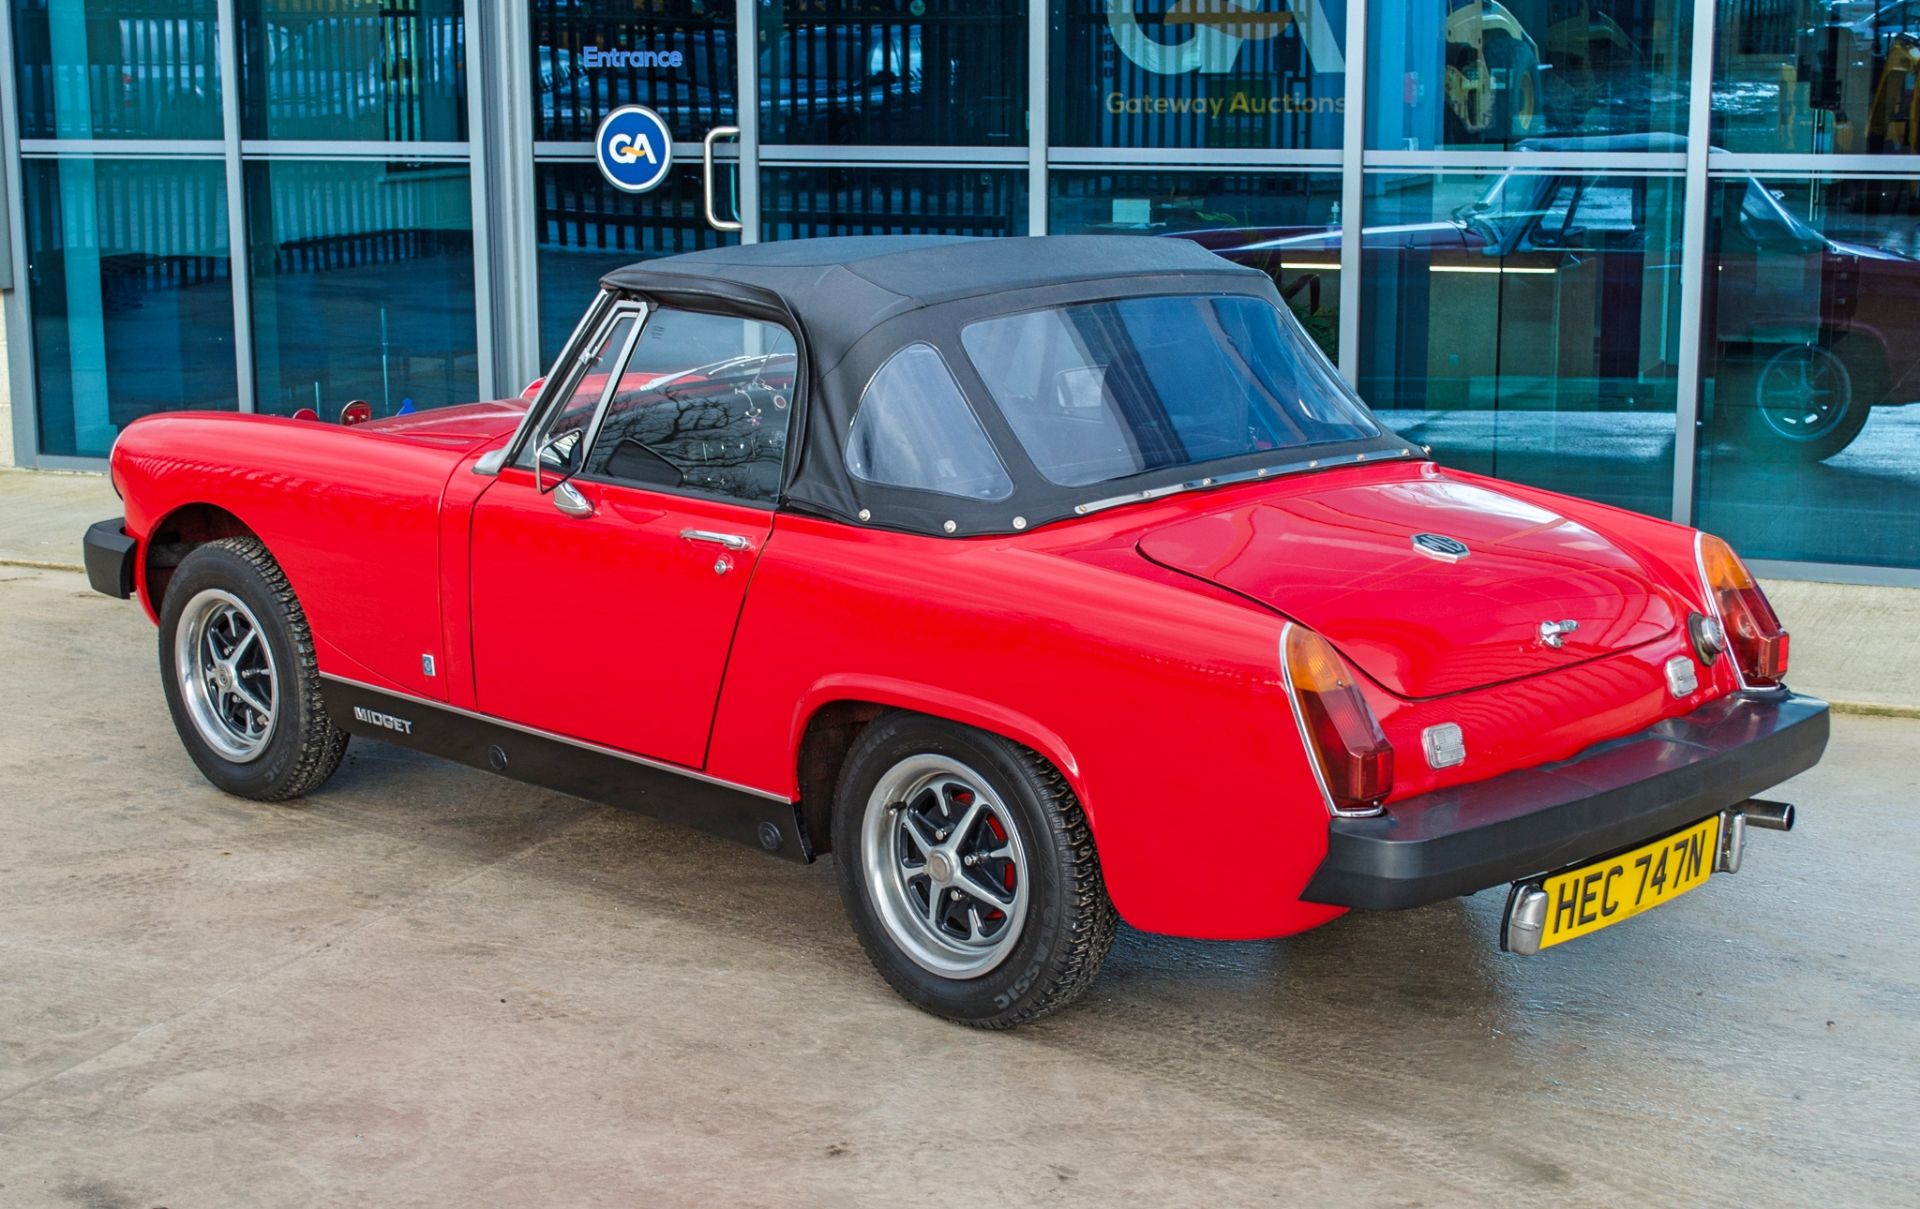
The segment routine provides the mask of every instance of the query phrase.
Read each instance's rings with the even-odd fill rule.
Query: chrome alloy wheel
[[[889,937],[920,967],[945,978],[968,979],[987,974],[1004,960],[1021,934],[1028,906],[1030,864],[1013,814],[975,770],[945,756],[922,754],[899,761],[880,778],[866,804],[862,839],[867,886]]]
[[[1844,362],[1835,353],[1816,345],[1795,345],[1776,352],[1762,367],[1753,392],[1763,422],[1779,436],[1791,441],[1810,441],[1823,436],[1841,423],[1851,402],[1852,388],[1851,376]]]
[[[247,763],[259,757],[273,736],[280,697],[277,673],[270,646],[252,609],[228,591],[208,588],[190,599],[182,613],[175,634],[174,661],[181,694],[198,735],[220,756],[234,763]]]

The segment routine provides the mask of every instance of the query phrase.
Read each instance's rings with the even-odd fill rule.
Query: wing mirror
[[[583,435],[580,429],[571,429],[544,441],[538,446],[534,463],[536,489],[542,494],[549,494],[577,472],[575,461]]]

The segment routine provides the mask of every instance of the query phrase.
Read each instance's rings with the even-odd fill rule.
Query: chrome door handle
[[[745,551],[751,547],[751,542],[746,536],[691,528],[683,530],[680,534],[682,539],[694,542],[703,542],[717,544],[733,551]]]
[[[552,490],[551,497],[557,510],[569,516],[585,518],[594,515],[594,505],[569,482],[563,481]]]
[[[705,218],[714,230],[722,232],[735,232],[743,230],[744,223],[733,220],[724,220],[716,213],[714,184],[715,180],[715,142],[722,137],[736,137],[742,133],[738,126],[716,126],[709,130],[703,140],[702,160],[703,164],[703,187]]]

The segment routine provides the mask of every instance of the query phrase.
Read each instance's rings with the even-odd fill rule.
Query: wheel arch
[[[141,545],[137,586],[142,604],[156,621],[173,570],[195,549],[208,543],[232,537],[250,537],[264,541],[257,532],[231,511],[213,503],[195,502],[175,507],[153,525]]]
[[[1080,768],[1065,741],[1053,730],[1015,710],[962,694],[901,681],[862,678],[830,681],[821,685],[796,714],[792,743],[800,817],[817,854],[831,851],[830,825],[834,791],[849,751],[866,726],[885,713],[902,711],[978,729],[1030,749],[1058,770],[1078,799],[1091,827],[1097,831],[1094,813],[1089,807]]]

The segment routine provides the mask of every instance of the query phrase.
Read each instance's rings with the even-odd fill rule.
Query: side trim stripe
[[[358,689],[417,702],[421,707],[471,719],[549,741],[555,742],[709,785],[749,795],[785,805],[794,805],[795,798],[718,778],[681,766],[652,759],[587,741],[523,725],[492,715],[481,713],[385,687],[321,672],[321,679]]]

